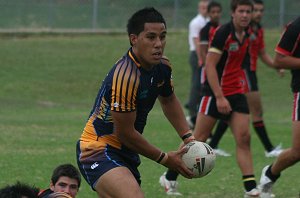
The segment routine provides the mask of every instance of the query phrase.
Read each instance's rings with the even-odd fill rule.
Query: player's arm
[[[207,53],[208,47],[208,43],[206,44],[205,42],[205,44],[200,42],[200,52],[202,63],[203,64],[205,65]]]
[[[297,58],[292,56],[286,55],[276,52],[274,62],[274,64],[276,68],[289,69],[300,69],[300,58]]]
[[[160,149],[149,143],[139,132],[134,129],[134,124],[136,117],[136,111],[130,112],[116,112],[112,111],[112,115],[114,123],[114,132],[121,142],[123,144],[131,150],[144,156],[155,161],[159,162],[167,167],[177,171],[185,177],[190,178],[194,175],[185,165],[181,158],[182,155],[186,152],[185,148],[175,152],[173,151],[167,153],[163,153]]]
[[[231,109],[230,105],[226,98],[224,97],[221,86],[219,81],[217,72],[216,67],[222,55],[222,51],[219,50],[215,48],[210,48],[206,58],[206,74],[208,82],[213,92],[216,99],[218,111],[223,114],[226,114],[230,113]]]
[[[184,113],[179,101],[175,94],[174,93],[167,97],[165,97],[159,96],[159,100],[164,114],[169,121],[175,129],[180,137],[182,138],[186,135],[190,137],[183,138],[184,143],[187,143],[196,139],[192,136],[189,136],[190,135],[187,134],[192,132],[189,127],[187,121],[186,121]]]
[[[195,43],[196,52],[198,60],[198,66],[201,66],[202,64],[201,55],[200,46],[200,42],[199,37],[194,37],[193,39],[194,45]]]
[[[261,58],[262,62],[271,67],[273,67],[274,62],[270,55],[268,54],[264,48],[262,49],[260,49],[259,54],[260,60]]]

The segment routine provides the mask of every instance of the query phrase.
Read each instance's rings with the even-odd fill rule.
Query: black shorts
[[[203,115],[208,115],[213,117],[217,119],[225,120],[226,121],[230,119],[232,112],[237,112],[245,114],[249,114],[249,110],[247,100],[244,94],[233,94],[235,95],[226,96],[226,98],[229,102],[231,106],[232,110],[233,111],[229,114],[228,115],[222,114],[219,112],[218,112],[216,104],[216,100],[214,96],[202,96],[200,101],[199,112],[205,114]]]
[[[259,90],[258,86],[258,82],[257,78],[256,71],[252,71],[249,69],[244,69],[245,74],[246,78],[246,86],[245,84],[246,88],[245,89],[249,92],[257,91]]]
[[[79,169],[81,173],[85,179],[89,184],[94,191],[96,183],[100,177],[108,171],[114,168],[119,167],[127,167],[131,172],[139,184],[141,184],[140,174],[137,167],[140,165],[140,160],[138,155],[134,154],[130,151],[126,152],[122,150],[115,148],[107,144],[104,149],[98,149],[101,148],[97,146],[97,141],[92,142],[88,142],[78,141],[76,149],[77,157],[77,162]]]

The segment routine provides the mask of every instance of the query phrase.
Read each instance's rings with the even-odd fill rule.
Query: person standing
[[[191,142],[194,138],[190,130],[180,103],[175,94],[172,79],[172,68],[169,60],[163,55],[166,43],[167,29],[166,23],[163,17],[155,8],[149,7],[136,11],[128,20],[127,29],[129,40],[131,46],[122,58],[115,63],[104,80],[97,96],[92,110],[82,134],[77,144],[77,163],[82,174],[93,190],[97,191],[98,197],[107,197],[142,198],[144,195],[140,186],[141,182],[140,174],[137,167],[141,164],[139,154],[178,172],[187,178],[191,178],[195,175],[185,164],[182,159],[182,155],[187,151],[187,148],[182,148],[177,151],[165,152],[153,145],[142,136],[148,115],[158,98],[164,114],[185,143]]]
[[[246,74],[246,85],[247,91],[246,95],[249,107],[252,120],[252,124],[255,131],[263,145],[265,150],[265,157],[275,157],[279,155],[282,151],[281,145],[275,146],[272,143],[269,137],[264,123],[263,116],[263,111],[261,99],[259,91],[257,76],[257,67],[258,57],[267,65],[272,68],[273,64],[273,61],[269,54],[266,52],[264,38],[264,30],[261,25],[261,21],[263,16],[264,9],[264,5],[262,0],[253,0],[254,8],[252,16],[252,20],[249,27],[250,35],[250,44],[249,48],[250,54],[250,62],[246,64],[244,70]],[[221,138],[227,129],[228,125],[225,121],[220,120],[213,135],[211,139],[210,144],[212,148],[217,147]],[[283,70],[278,70],[279,74],[283,75]],[[222,156],[228,156],[227,154]]]
[[[198,141],[205,142],[209,136],[215,124],[218,119],[227,120],[232,130],[236,143],[237,163],[241,171],[245,192],[243,197],[259,197],[259,192],[257,188],[254,173],[252,157],[250,146],[250,136],[249,123],[250,119],[248,106],[244,88],[245,76],[243,69],[243,62],[249,61],[248,49],[250,41],[247,29],[251,20],[251,16],[253,9],[253,5],[251,0],[231,0],[231,11],[232,21],[221,26],[217,29],[212,40],[206,59],[205,68],[207,79],[203,86],[203,96],[201,96],[199,111],[194,131],[194,136]],[[160,178],[165,184],[170,183],[175,183],[178,175],[175,171],[169,169],[166,174]]]
[[[262,171],[259,187],[261,191],[261,198],[269,198],[273,197],[272,190],[273,185],[277,181],[280,176],[281,172],[300,161],[300,110],[299,106],[300,102],[300,17],[297,18],[287,26],[278,44],[275,49],[276,52],[274,62],[274,67],[278,69],[290,69],[292,76],[291,88],[294,95],[293,107],[292,120],[292,146],[284,150],[278,157],[273,164],[265,166]]]
[[[207,0],[200,0],[198,4],[198,15],[191,20],[189,24],[189,33],[188,38],[190,54],[189,57],[189,62],[191,69],[191,84],[188,102],[185,106],[187,107],[189,115],[187,119],[192,129],[194,127],[198,110],[200,94],[201,86],[200,79],[202,62],[201,57],[200,50],[199,33],[204,26],[205,26],[209,19],[207,16],[207,8],[209,1]]]

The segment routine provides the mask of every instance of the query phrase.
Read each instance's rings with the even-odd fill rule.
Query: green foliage
[[[47,188],[53,168],[59,164],[69,162],[76,165],[75,154],[75,144],[80,136],[102,80],[110,68],[126,51],[129,45],[126,35],[95,35],[93,36],[76,36],[72,37],[58,36],[38,36],[23,38],[2,38],[0,48],[0,82],[1,86],[0,93],[0,186],[13,183],[18,180],[33,184],[41,188]],[[267,67],[260,63],[258,75],[260,88],[265,112],[265,122],[270,136],[274,144],[282,142],[284,147],[289,147],[291,143],[291,116],[292,95],[289,88],[290,76],[289,71],[284,78],[279,78],[274,70]],[[228,158],[217,157],[215,170],[209,175],[201,179],[188,180],[179,176],[180,190],[186,197],[226,197],[231,198],[243,196],[243,189],[240,171],[235,160],[235,147],[232,134],[227,132],[221,142],[220,147],[232,153],[234,157]],[[190,85],[190,68],[188,61],[187,32],[181,33],[172,33],[168,35],[165,53],[172,62],[173,66],[175,91],[181,102],[186,102]],[[150,114],[144,135],[152,143],[165,151],[176,150],[180,141],[173,129],[164,117],[158,104]],[[142,157],[142,163],[140,170],[142,177],[142,187],[146,197],[166,197],[163,189],[158,185],[158,178],[167,169],[150,160]],[[298,164],[285,171],[273,190],[279,197],[297,197],[300,189],[300,169]],[[256,178],[259,179],[261,169],[275,159],[265,159],[262,145],[253,130],[252,146]],[[273,32],[267,31],[266,40],[268,50],[273,56],[273,50],[279,38],[279,32]],[[78,198],[84,198],[97,197],[84,180]]]

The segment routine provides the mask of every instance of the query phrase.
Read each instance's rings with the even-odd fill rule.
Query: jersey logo
[[[256,40],[257,37],[255,33],[252,33],[250,36],[250,41],[252,41]]]
[[[116,102],[112,105],[116,108],[119,107],[119,103]]]
[[[233,42],[235,43],[231,43],[229,47],[229,51],[238,51],[239,50],[239,46],[237,42]]]
[[[91,168],[92,170],[99,166],[99,165],[96,161],[95,163],[91,165]]]

